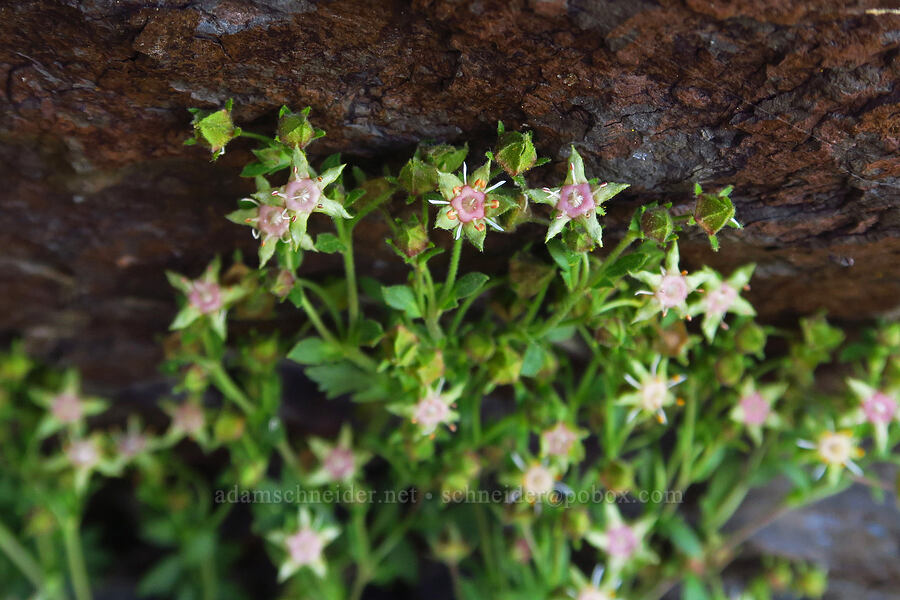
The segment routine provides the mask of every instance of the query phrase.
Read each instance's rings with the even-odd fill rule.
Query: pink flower
[[[685,276],[680,274],[673,274],[665,273],[654,292],[654,295],[659,303],[663,308],[664,314],[667,309],[683,306],[691,289]]]
[[[193,434],[202,429],[205,423],[205,415],[201,407],[193,403],[188,402],[182,404],[175,408],[173,415],[173,427],[188,434]]]
[[[450,418],[451,411],[449,405],[436,394],[428,394],[418,402],[414,410],[413,422],[418,424],[426,431],[432,431]]]
[[[709,291],[705,297],[706,305],[706,312],[715,315],[722,315],[729,310],[738,298],[738,292],[730,285],[723,283],[722,285]]]
[[[485,193],[477,190],[468,185],[464,185],[455,196],[451,199],[450,204],[456,215],[460,223],[468,223],[485,217]]]
[[[888,395],[881,392],[876,392],[862,402],[862,408],[867,420],[871,423],[875,424],[880,423],[886,424],[891,422],[895,415],[897,407],[897,402]]]
[[[580,183],[563,186],[560,190],[558,203],[557,201],[556,208],[570,218],[575,218],[584,215],[595,208],[595,204],[593,196],[593,192],[589,183]]]
[[[280,238],[287,233],[290,223],[290,219],[284,214],[285,209],[264,204],[259,206],[257,227],[262,234],[267,238]]]
[[[67,457],[74,467],[81,468],[88,468],[94,466],[99,460],[100,456],[96,445],[94,441],[89,438],[84,440],[77,440],[71,443],[65,450]]]
[[[759,392],[754,392],[744,396],[740,400],[740,406],[742,410],[744,423],[748,425],[763,425],[771,412],[770,404],[765,400]]]
[[[323,462],[325,469],[333,480],[343,480],[350,477],[356,469],[355,458],[351,449],[341,446],[337,446],[329,453]]]
[[[216,312],[222,308],[223,304],[223,300],[221,288],[216,282],[200,280],[191,281],[189,290],[187,295],[189,304],[203,314],[211,314]]]
[[[637,537],[631,527],[622,524],[609,528],[606,533],[607,539],[606,552],[612,557],[625,560],[629,559],[635,552],[639,543]]]
[[[289,553],[291,562],[298,566],[302,566],[314,564],[320,560],[325,543],[319,533],[311,527],[305,527],[294,534],[286,538],[285,542]]]
[[[125,458],[132,458],[144,450],[147,445],[147,440],[145,436],[136,432],[129,432],[121,437],[118,442],[117,447],[119,454]]]
[[[547,455],[564,457],[568,455],[578,436],[563,423],[559,423],[542,434],[542,438],[546,451]]]
[[[279,191],[273,192],[273,195],[278,195],[284,199],[286,208],[291,211],[309,214],[319,207],[318,202],[322,192],[317,183],[310,178],[305,178],[289,181],[285,186],[283,192]]]
[[[64,391],[52,399],[51,412],[53,416],[62,423],[69,424],[79,421],[83,415],[83,406],[78,396]]]

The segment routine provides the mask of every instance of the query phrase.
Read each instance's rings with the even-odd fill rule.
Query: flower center
[[[143,435],[136,433],[129,433],[120,439],[118,446],[119,453],[125,457],[133,457],[142,451],[146,446],[147,441]]]
[[[706,298],[707,312],[714,314],[722,314],[728,311],[735,301],[738,295],[736,290],[732,287],[726,284],[722,284],[719,288],[710,291]]]
[[[654,377],[644,382],[640,390],[641,396],[641,405],[643,409],[649,412],[655,412],[661,409],[664,405],[668,395],[668,387],[665,381],[659,377]]]
[[[853,441],[849,435],[842,433],[829,433],[822,434],[818,444],[818,452],[823,461],[829,464],[834,464],[838,465],[846,463],[851,457],[853,450]]]
[[[259,230],[268,236],[276,237],[280,237],[287,232],[289,225],[289,220],[283,217],[283,209],[277,207],[266,205],[262,205],[259,209],[259,217],[258,226]]]
[[[681,275],[667,275],[662,278],[654,296],[664,308],[673,308],[682,305],[685,301],[688,295],[688,284],[686,278]]]
[[[186,433],[191,434],[195,433],[203,427],[205,421],[205,417],[201,408],[191,403],[185,403],[176,408],[174,413],[173,424],[176,428]]]
[[[535,496],[543,496],[550,493],[553,490],[554,480],[553,474],[546,468],[540,465],[533,465],[524,473],[523,480],[523,488],[527,494]]]
[[[67,424],[74,423],[81,419],[83,412],[82,406],[78,397],[73,394],[68,393],[64,393],[55,397],[52,402],[51,408],[51,412],[54,417],[61,422]]]
[[[324,544],[321,538],[317,532],[310,528],[306,528],[299,531],[286,539],[286,545],[292,561],[298,565],[308,565],[314,563],[320,559]]]
[[[571,218],[574,218],[585,214],[595,208],[591,187],[588,183],[563,186],[560,191],[560,198],[556,208]]]
[[[638,542],[633,530],[628,526],[623,524],[612,528],[607,531],[608,544],[606,549],[609,554],[614,557],[623,559],[627,559],[631,557],[637,548]]]
[[[881,392],[877,392],[863,402],[863,411],[867,419],[871,423],[889,423],[894,417],[897,407],[896,401],[888,395]]]
[[[462,187],[459,193],[451,200],[450,204],[456,212],[460,222],[465,223],[484,218],[485,214],[484,208],[485,194],[472,188],[473,187],[467,185]]]
[[[284,194],[287,209],[291,211],[310,214],[317,206],[321,193],[320,189],[312,179],[306,178],[298,180],[289,181],[285,187]]]
[[[351,476],[355,470],[355,462],[353,454],[350,449],[341,447],[336,447],[329,453],[324,462],[325,469],[334,480],[342,480]]]
[[[450,410],[448,406],[439,396],[433,395],[429,395],[424,398],[417,404],[414,415],[414,421],[421,425],[424,430],[432,430],[449,418]]]
[[[221,309],[223,302],[221,290],[218,284],[201,280],[192,282],[188,297],[189,304],[204,314],[208,314],[213,313]]]
[[[768,417],[771,411],[770,406],[757,391],[741,398],[740,405],[743,415],[744,422],[749,425],[762,425]]]

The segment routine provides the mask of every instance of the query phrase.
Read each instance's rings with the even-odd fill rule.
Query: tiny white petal
[[[493,220],[487,217],[483,219],[487,222],[495,229],[502,232],[504,231],[502,227]]]
[[[640,389],[641,387],[640,383],[633,378],[634,377],[629,374],[625,374],[625,380],[636,389]]]
[[[523,471],[527,471],[527,466],[524,461],[519,454],[515,452],[511,454],[511,458],[516,466]]]
[[[435,205],[445,205],[450,204],[450,202],[442,200],[429,200],[429,203]]]
[[[843,465],[854,474],[860,477],[864,476],[863,470],[855,462],[851,460],[847,460]]]
[[[817,445],[815,443],[808,440],[798,440],[796,443],[797,446],[801,448],[808,449],[812,450],[817,448]]]
[[[507,182],[503,181],[501,181],[484,190],[484,193],[487,193],[505,184]]]

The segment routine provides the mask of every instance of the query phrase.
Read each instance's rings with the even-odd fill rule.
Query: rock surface
[[[214,165],[200,149],[181,146],[190,122],[186,106],[214,107],[234,97],[238,122],[267,131],[279,105],[313,106],[315,121],[330,133],[313,148],[322,155],[339,150],[352,157],[403,156],[421,139],[472,140],[479,153],[492,142],[497,119],[533,129],[542,152],[560,160],[574,141],[596,175],[634,185],[611,213],[612,237],[638,200],[653,198],[686,205],[694,180],[712,188],[732,182],[743,231],[726,234],[721,254],[712,255],[701,238],[686,240],[687,264],[706,262],[727,269],[752,259],[759,264],[752,298],[767,320],[823,309],[850,320],[897,312],[900,295],[900,161],[899,15],[866,13],[875,1],[709,0],[605,2],[586,0],[338,0],[199,0],[195,2],[115,0],[25,0],[0,6],[0,112],[0,171],[5,181],[0,224],[0,333],[25,337],[33,350],[58,361],[82,366],[91,380],[112,385],[152,377],[159,357],[157,342],[173,312],[172,294],[163,277],[165,267],[194,275],[215,253],[254,247],[246,231],[221,217],[248,185],[235,175],[248,146],[239,144]],[[372,247],[383,247],[375,227]]]

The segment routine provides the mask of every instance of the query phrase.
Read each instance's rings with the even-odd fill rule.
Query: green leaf
[[[703,546],[693,529],[689,526],[679,517],[675,516],[662,523],[660,527],[661,533],[667,536],[680,551],[686,555],[693,558],[698,558],[702,556],[703,552]]]
[[[287,358],[301,364],[320,364],[337,360],[341,357],[341,353],[339,349],[318,337],[310,337],[299,341],[289,352]]]
[[[378,343],[384,335],[384,331],[380,323],[371,319],[366,319],[361,322],[359,333],[359,340],[361,345],[371,347]]]
[[[345,244],[336,236],[330,233],[321,233],[316,237],[315,247],[317,251],[329,254],[338,252],[342,252],[346,250]]]
[[[532,377],[538,373],[543,365],[544,357],[544,352],[540,345],[535,342],[531,342],[528,346],[524,355],[520,374],[523,376]]]
[[[454,287],[454,296],[458,299],[467,297],[475,293],[489,280],[489,276],[479,272],[471,272],[464,275],[458,279]]]
[[[353,392],[363,391],[371,386],[371,379],[367,372],[347,362],[336,363],[310,367],[305,370],[305,374],[318,384],[319,389],[330,399]]]
[[[709,600],[710,597],[704,585],[696,575],[689,574],[685,579],[682,591],[682,600]]]
[[[144,575],[140,581],[137,587],[138,594],[142,596],[168,596],[178,581],[182,572],[182,561],[180,556],[176,555],[171,555],[161,560]]]
[[[640,270],[647,260],[647,255],[640,252],[634,252],[618,258],[603,274],[609,277],[614,278],[620,277],[628,273]]]
[[[393,308],[404,311],[411,318],[421,317],[421,313],[412,289],[408,286],[404,285],[396,285],[382,288],[382,295],[386,303]]]

